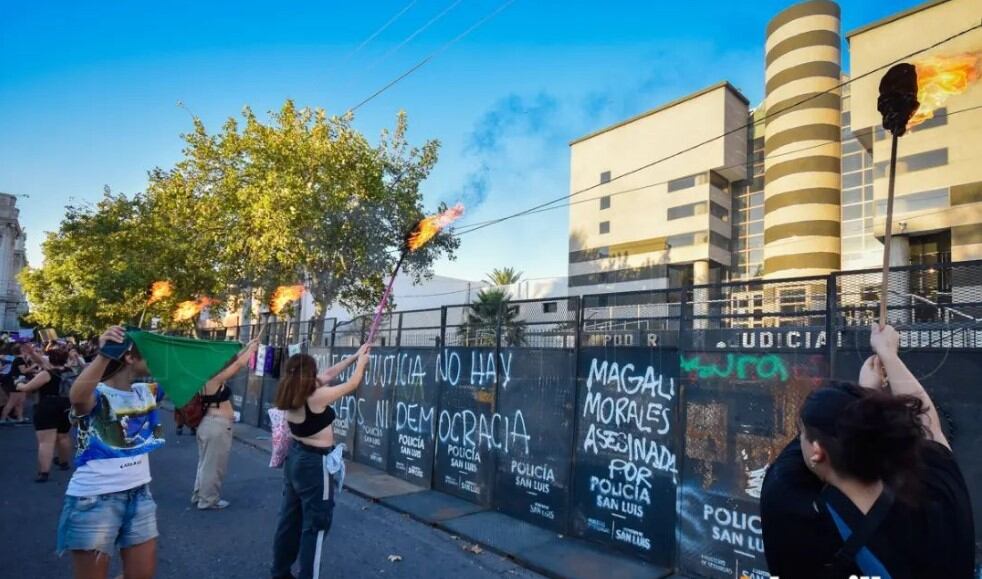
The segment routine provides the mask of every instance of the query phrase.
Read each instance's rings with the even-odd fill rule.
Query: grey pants
[[[226,472],[233,436],[231,420],[221,417],[206,415],[198,427],[196,435],[199,453],[196,478],[192,498],[192,502],[202,509],[209,508],[217,504],[220,499],[222,485]]]

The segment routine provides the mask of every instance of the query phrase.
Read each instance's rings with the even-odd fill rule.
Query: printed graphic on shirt
[[[80,466],[91,460],[139,456],[151,452],[164,444],[163,431],[158,412],[157,404],[163,397],[163,390],[155,383],[135,383],[129,391],[118,390],[101,383],[96,387],[96,405],[87,416],[77,417],[77,449],[75,459],[76,466]]]

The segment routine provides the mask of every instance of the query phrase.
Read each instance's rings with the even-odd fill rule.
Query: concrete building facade
[[[16,206],[16,196],[0,192],[0,321],[3,331],[15,331],[19,329],[19,316],[27,312],[26,298],[16,277],[27,264],[25,250],[26,234],[19,223],[19,210]]]
[[[877,267],[881,262],[891,137],[882,131],[876,105],[879,81],[889,64],[919,49],[943,41],[982,19],[982,7],[975,0],[935,0],[848,33],[850,77],[841,72],[840,8],[830,0],[813,0],[787,7],[770,21],[764,35],[765,101],[754,109],[736,89],[724,82],[571,142],[569,287],[572,294],[637,290],[725,280],[785,278]],[[982,31],[974,30],[909,58],[924,83],[939,70],[967,75],[946,100],[926,99],[937,110],[900,139],[892,261],[899,265],[982,259],[982,86]],[[926,280],[943,294],[951,280]]]

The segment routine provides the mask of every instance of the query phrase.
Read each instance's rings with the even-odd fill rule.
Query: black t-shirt
[[[973,520],[967,486],[951,452],[939,443],[929,442],[925,446],[917,503],[912,506],[897,499],[884,521],[866,544],[866,548],[887,570],[891,579],[939,578],[973,579],[975,553]],[[806,466],[802,457],[799,440],[795,439],[782,451],[765,476],[761,498],[761,511],[765,554],[771,574],[787,579],[831,579],[827,567],[844,543],[824,502],[818,498],[824,485]],[[856,507],[837,514],[853,529],[857,528],[864,515]],[[864,575],[857,565],[841,576]]]

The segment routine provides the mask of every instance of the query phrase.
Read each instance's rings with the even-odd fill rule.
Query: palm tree
[[[521,278],[524,272],[519,272],[511,267],[506,267],[504,268],[496,268],[486,275],[489,282],[494,286],[505,286],[517,283]]]
[[[499,310],[501,314],[500,326],[502,333],[502,344],[508,346],[521,346],[524,342],[525,322],[518,319],[519,313],[519,306],[510,304],[508,295],[504,290],[496,288],[490,288],[479,291],[475,300],[470,306],[465,323],[460,327],[459,332],[466,346],[494,346],[499,321],[498,320]]]

